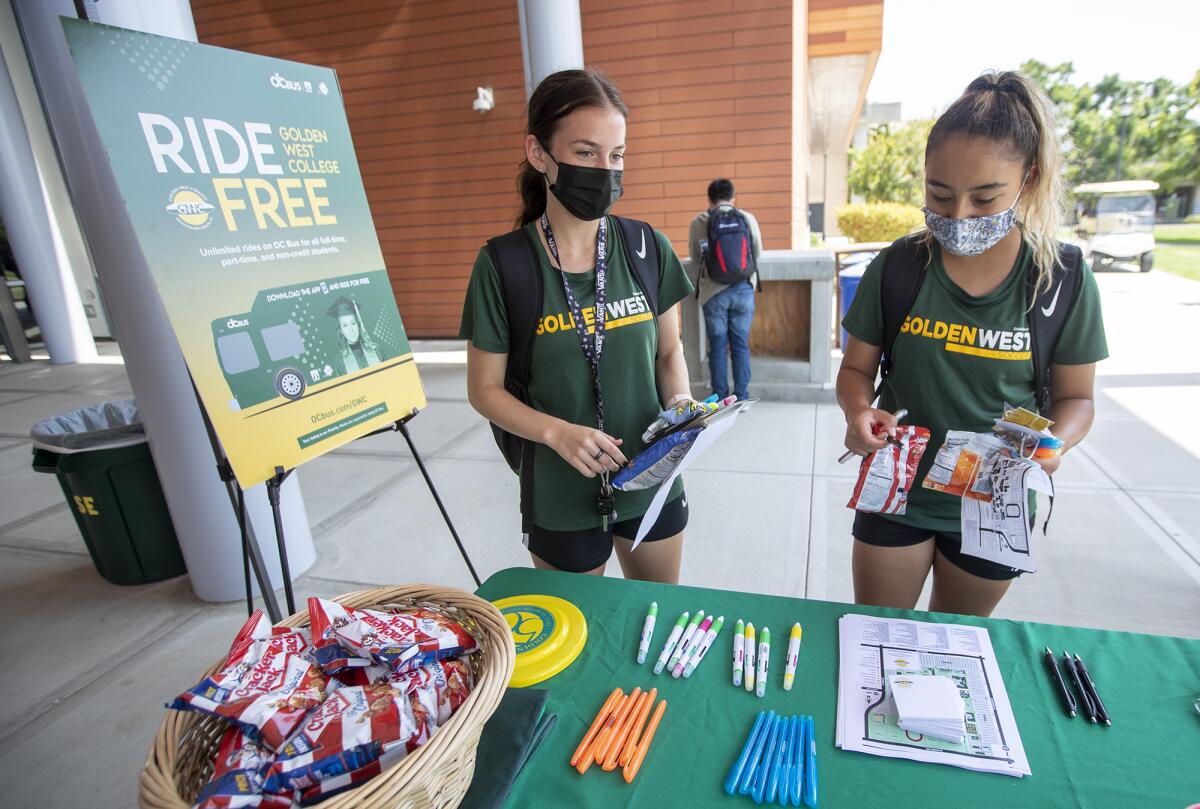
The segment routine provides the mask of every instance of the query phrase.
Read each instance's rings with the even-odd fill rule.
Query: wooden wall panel
[[[767,250],[789,247],[791,162],[791,0],[647,0],[626,4],[603,0],[581,0],[584,51],[589,65],[605,71],[620,86],[631,109],[625,179],[629,190],[615,209],[617,213],[650,221],[666,233],[679,253],[686,257],[688,226],[698,212],[707,207],[706,189],[711,180],[726,176],[734,182],[739,204],[759,217]]]
[[[807,38],[809,58],[878,52],[882,45],[883,0],[808,0]]]
[[[201,42],[336,68],[364,180],[393,288],[408,330],[414,336],[450,336],[456,334],[465,286],[475,254],[486,239],[507,229],[516,211],[515,174],[523,153],[524,87],[516,0],[410,0],[384,4],[371,0],[191,0]],[[736,185],[740,204],[757,214],[767,249],[787,248],[790,242],[792,21],[790,0],[580,0],[587,64],[604,70],[620,85],[631,107],[625,196],[615,211],[644,219],[665,232],[683,255],[690,221],[706,205],[705,188],[714,177],[728,176]],[[871,6],[851,0],[810,0],[810,8],[831,15],[824,25],[862,17],[864,31],[879,23]],[[493,85],[498,107],[485,117],[470,110],[475,86]]]
[[[524,82],[516,0],[412,0],[387,3],[365,0],[191,0],[200,42],[336,68],[362,174],[392,285],[408,332],[415,337],[443,337],[456,335],[466,284],[477,250],[490,237],[508,230],[516,213],[515,169],[523,156]],[[497,107],[484,117],[470,109],[478,85],[493,85]]]

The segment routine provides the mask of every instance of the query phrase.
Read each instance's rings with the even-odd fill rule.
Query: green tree
[[[1111,74],[1090,85],[1073,81],[1074,67],[1070,61],[1053,66],[1029,59],[1020,68],[1041,86],[1057,105],[1066,161],[1066,175],[1069,185],[1118,179],[1147,179],[1159,182],[1164,191],[1200,180],[1200,70],[1187,85],[1161,78],[1150,81],[1130,81]],[[1125,129],[1124,148],[1121,159],[1121,177],[1116,177],[1122,125]],[[1129,103],[1129,114],[1123,121],[1120,112],[1123,105]]]
[[[865,148],[851,150],[848,183],[851,193],[865,197],[868,202],[894,202],[920,206],[924,200],[924,149],[933,120],[916,120],[897,124],[880,124],[871,129]]]

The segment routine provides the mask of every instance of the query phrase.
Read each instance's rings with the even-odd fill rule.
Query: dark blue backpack
[[[755,273],[755,261],[751,230],[746,216],[740,210],[724,204],[711,211],[708,222],[707,243],[704,253],[704,260],[708,278],[718,283],[729,285],[751,280]]]

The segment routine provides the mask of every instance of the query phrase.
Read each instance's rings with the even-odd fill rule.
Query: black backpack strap
[[[885,380],[892,368],[892,358],[895,342],[911,309],[915,302],[925,277],[925,270],[930,258],[928,247],[919,233],[898,239],[886,251],[881,276],[881,292],[880,296],[884,334],[880,364],[880,381],[875,393],[876,399],[880,394]]]
[[[543,301],[542,274],[536,248],[527,230],[522,228],[488,241],[487,246],[498,275],[506,312],[509,335],[509,349],[505,374],[505,389],[522,402],[528,403],[527,388],[530,379],[534,339]],[[532,496],[534,444],[492,424],[493,434],[510,467],[520,474],[520,503],[523,531],[528,533],[532,526]]]
[[[645,222],[618,216],[612,216],[621,233],[626,259],[636,280],[646,297],[651,310],[657,318],[659,314],[660,259],[656,240],[653,229]]]
[[[1035,391],[1038,411],[1047,415],[1052,405],[1051,366],[1056,347],[1066,322],[1083,288],[1084,267],[1080,248],[1074,245],[1060,244],[1058,250],[1058,261],[1054,267],[1050,286],[1035,297],[1038,273],[1036,267],[1032,267],[1027,280],[1027,300],[1034,302],[1029,317],[1031,354],[1034,367]]]

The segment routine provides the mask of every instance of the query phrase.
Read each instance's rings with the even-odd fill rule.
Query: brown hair
[[[953,134],[984,138],[1007,146],[1013,154],[1023,160],[1026,177],[1035,166],[1037,175],[1027,179],[1018,204],[1022,237],[1032,253],[1038,274],[1036,289],[1039,293],[1051,286],[1053,268],[1058,261],[1057,234],[1062,224],[1065,194],[1054,105],[1042,90],[1023,74],[1015,71],[987,71],[971,82],[962,95],[934,123],[927,142],[926,158]]]
[[[527,134],[533,134],[545,147],[557,131],[560,121],[578,109],[586,107],[602,107],[611,106],[627,118],[628,110],[617,87],[604,74],[592,69],[571,69],[553,73],[540,82],[528,102]],[[517,184],[523,206],[515,224],[520,227],[537,219],[545,211],[547,200],[545,178],[526,159],[521,165]]]

